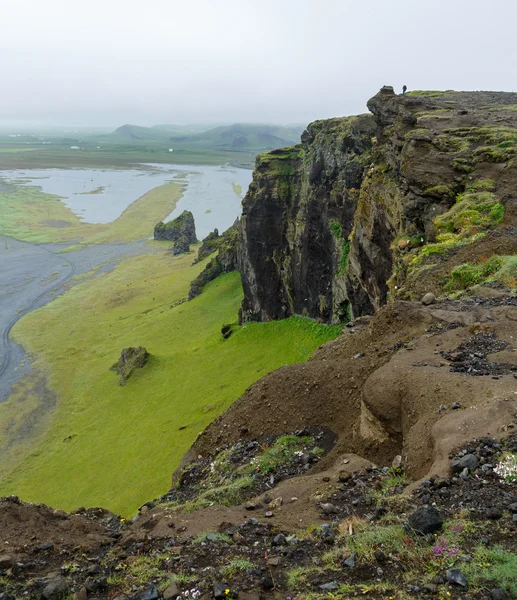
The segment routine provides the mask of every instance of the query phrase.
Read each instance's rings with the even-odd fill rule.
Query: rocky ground
[[[517,596],[517,482],[510,482],[498,466],[508,455],[517,461],[517,438],[510,434],[501,440],[490,437],[474,440],[450,453],[451,476],[426,479],[413,489],[400,455],[394,462],[395,466],[382,468],[366,463],[357,470],[357,457],[340,455],[335,468],[311,476],[311,471],[335,441],[328,432],[312,430],[224,447],[210,460],[202,459],[184,472],[178,486],[158,500],[145,504],[130,522],[101,509],[79,509],[72,514],[24,503],[14,497],[0,500],[1,553],[0,560],[0,598],[86,599],[233,598],[248,600],[263,598],[463,598],[511,598]],[[240,499],[233,495],[234,482],[245,476],[253,478],[253,484]],[[301,497],[285,496],[287,482],[309,482]],[[202,503],[207,491],[217,489],[225,508]],[[308,502],[314,511],[308,519],[305,508]],[[300,518],[293,528],[292,515]]]

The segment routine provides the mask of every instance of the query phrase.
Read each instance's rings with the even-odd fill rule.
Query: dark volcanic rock
[[[448,582],[462,587],[467,589],[468,585],[467,580],[463,573],[458,569],[448,569],[446,572],[446,578]]]
[[[189,243],[193,244],[197,242],[194,219],[193,214],[189,211],[183,211],[183,213],[176,218],[167,223],[160,222],[155,226],[154,233],[154,240],[163,240],[176,241],[183,237],[185,237]]]
[[[190,250],[190,246],[188,238],[186,236],[182,236],[176,240],[173,247],[171,251],[173,255],[178,255],[188,253]]]
[[[238,220],[234,225],[217,238],[217,243],[218,255],[212,258],[203,271],[191,283],[188,299],[190,300],[199,295],[205,285],[223,273],[234,271],[239,269],[239,258],[240,246],[238,228]],[[202,259],[198,257],[197,262]],[[201,257],[201,248],[199,255]]]
[[[67,593],[69,589],[69,585],[67,581],[62,577],[56,577],[50,580],[45,586],[42,593],[42,597],[46,600],[59,600],[63,595]]]
[[[110,368],[120,375],[119,385],[123,386],[132,373],[135,368],[142,368],[146,363],[149,355],[145,348],[140,346],[136,348],[131,347],[123,349],[120,357],[117,363],[116,363]]]
[[[453,473],[460,473],[466,468],[471,472],[477,468],[478,464],[478,460],[475,455],[471,454],[467,454],[459,459],[451,461],[451,469]]]
[[[408,528],[411,530],[423,535],[437,531],[443,526],[443,518],[441,512],[436,508],[429,506],[421,506],[412,514],[408,517]]]

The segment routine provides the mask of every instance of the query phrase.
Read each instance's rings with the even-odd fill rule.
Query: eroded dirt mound
[[[517,310],[514,297],[438,303],[430,306],[400,301],[383,308],[371,319],[363,318],[344,330],[340,338],[321,347],[308,362],[283,368],[263,378],[246,391],[242,398],[202,433],[185,459],[184,464],[198,455],[209,456],[220,444],[285,432],[287,422],[292,428],[310,426],[332,429],[339,437],[334,452],[320,463],[320,468],[326,468],[338,453],[352,452],[381,465],[390,465],[394,455],[403,454],[409,472],[415,477],[443,473],[448,469],[444,459],[452,449],[473,436],[503,434],[517,408],[517,383],[512,374],[516,368]],[[481,360],[493,366],[481,370],[478,377],[468,376],[478,369]],[[481,340],[490,340],[490,344],[481,349]],[[493,367],[504,363],[504,370]],[[460,355],[462,368],[457,367]]]

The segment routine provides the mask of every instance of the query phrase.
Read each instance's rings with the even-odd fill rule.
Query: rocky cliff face
[[[372,114],[313,122],[303,134],[301,144],[258,156],[253,181],[244,200],[240,231],[242,248],[240,264],[245,296],[240,317],[244,320],[270,320],[298,314],[333,322],[374,312],[390,298],[418,299],[426,290],[438,294],[464,287],[465,282],[455,283],[456,269],[474,268],[488,256],[500,255],[499,269],[517,249],[514,225],[517,182],[517,94],[481,92],[432,92],[399,97],[387,86],[367,103]]]

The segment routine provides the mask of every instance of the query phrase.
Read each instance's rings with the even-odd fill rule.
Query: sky
[[[106,0],[0,0],[0,122],[92,125],[259,122],[304,123],[317,119],[366,112],[366,100],[385,84],[413,89],[517,90],[515,27],[517,11],[516,0],[381,0]]]

